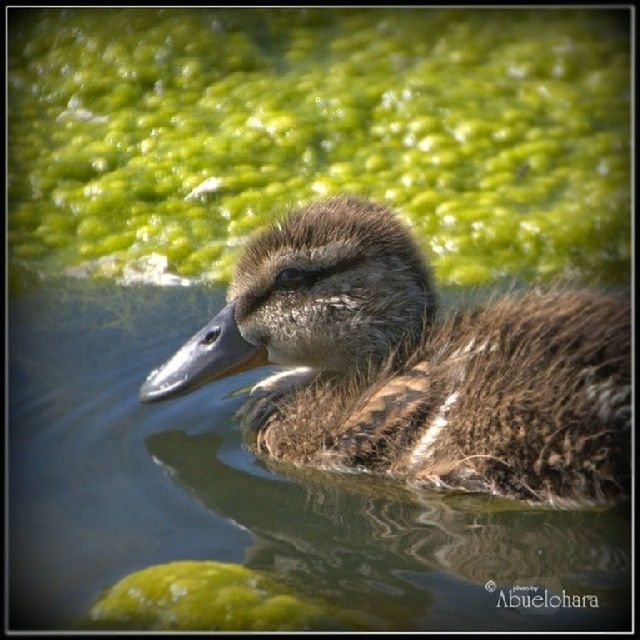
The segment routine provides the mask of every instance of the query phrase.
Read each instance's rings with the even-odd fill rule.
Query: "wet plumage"
[[[626,297],[560,286],[497,297],[472,310],[438,313],[431,271],[407,228],[388,209],[359,199],[343,198],[319,203],[290,214],[249,241],[239,262],[228,296],[242,340],[267,353],[270,362],[293,368],[258,384],[242,413],[250,444],[260,454],[291,463],[344,471],[366,471],[388,474],[413,485],[482,491],[513,498],[563,505],[606,502],[628,494],[630,478],[630,307]]]

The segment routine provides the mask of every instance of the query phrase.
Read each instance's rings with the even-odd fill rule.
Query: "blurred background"
[[[11,264],[48,271],[152,281],[171,274],[192,280],[228,282],[235,248],[246,235],[289,207],[335,193],[359,194],[393,206],[414,225],[442,283],[462,286],[488,283],[514,273],[528,280],[566,274],[591,281],[628,281],[630,264],[630,10],[334,9],[9,9],[9,234]]]

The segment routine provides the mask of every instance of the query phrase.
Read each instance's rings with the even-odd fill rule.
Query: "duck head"
[[[315,204],[297,211],[266,229],[249,241],[238,263],[227,297],[228,303],[218,315],[194,336],[165,364],[150,374],[140,390],[141,402],[151,402],[181,395],[214,380],[263,364],[308,366],[321,371],[348,373],[381,362],[406,335],[419,332],[435,313],[435,298],[429,269],[409,231],[387,208],[357,198],[338,198]]]

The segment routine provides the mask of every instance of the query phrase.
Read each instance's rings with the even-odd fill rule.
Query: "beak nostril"
[[[220,334],[220,327],[215,327],[215,328],[207,332],[201,341],[201,344],[205,345],[209,345],[216,341]]]

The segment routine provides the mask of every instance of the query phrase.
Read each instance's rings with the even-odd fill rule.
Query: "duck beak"
[[[163,365],[151,372],[140,389],[139,398],[141,402],[148,403],[170,399],[186,394],[212,381],[263,365],[268,363],[266,350],[262,347],[256,346],[243,339],[238,329],[235,318],[235,300],[226,306],[203,328],[181,347],[177,353]]]

